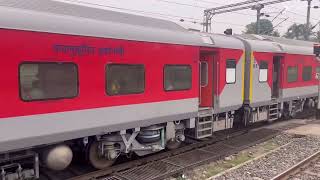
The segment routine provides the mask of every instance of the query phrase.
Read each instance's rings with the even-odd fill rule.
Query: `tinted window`
[[[259,82],[266,82],[268,79],[268,63],[265,61],[261,61],[259,67]]]
[[[226,63],[226,83],[231,84],[236,82],[236,61],[234,60],[227,60]]]
[[[145,70],[143,65],[128,65],[110,64],[112,65],[107,65],[106,72],[106,90],[108,95],[115,95],[134,94],[143,93],[145,88]]]
[[[192,85],[192,73],[191,66],[187,65],[166,65],[164,71],[164,76],[165,80],[164,85],[166,91],[182,90],[186,90],[191,89]]]
[[[303,72],[302,77],[303,75],[303,81],[310,81],[312,78],[312,66],[306,66],[304,67],[303,68]]]
[[[292,82],[296,82],[298,78],[298,67],[296,66],[289,66],[287,70],[287,80],[289,83]]]
[[[20,73],[20,94],[22,99],[26,101],[51,99],[68,98],[76,97],[78,93],[78,80],[77,65],[70,63],[25,63],[20,65],[19,71]]]
[[[203,87],[207,86],[208,82],[208,64],[205,62],[201,62],[201,86]]]
[[[319,73],[320,75],[320,67],[316,67],[316,73]]]

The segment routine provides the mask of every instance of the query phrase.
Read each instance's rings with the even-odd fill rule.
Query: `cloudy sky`
[[[84,5],[91,6],[124,12],[165,19],[176,22],[187,28],[202,29],[201,23],[203,19],[203,13],[204,9],[211,8],[233,3],[241,2],[245,0],[60,0],[58,1],[77,2]],[[288,2],[268,6],[263,9],[262,12],[271,15],[268,19],[273,20],[276,15],[283,9],[286,8],[283,14],[273,21],[273,24],[276,25],[280,22],[289,17],[289,19],[276,28],[282,33],[285,33],[287,28],[294,23],[305,23],[306,21],[307,1],[293,0]],[[221,33],[227,28],[232,28],[235,33],[240,33],[245,30],[245,25],[256,20],[256,12],[250,9],[232,13],[228,13],[214,16],[212,28],[212,32]],[[316,24],[320,19],[320,9],[312,9],[311,14],[311,23]],[[320,0],[313,0],[313,6],[320,6]],[[182,18],[185,22],[179,22]]]

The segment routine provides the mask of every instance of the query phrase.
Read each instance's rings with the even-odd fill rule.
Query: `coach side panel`
[[[198,104],[198,86],[199,82],[198,75],[198,66],[199,52],[196,47],[120,40],[54,34],[24,31],[0,29],[0,35],[2,42],[0,46],[1,59],[0,76],[0,82],[2,86],[0,96],[0,152],[23,148],[105,133],[131,128],[144,126],[176,120],[191,118],[197,116]],[[69,98],[58,98],[35,100],[23,99],[21,80],[21,72],[37,79],[38,70],[21,70],[29,66],[27,64],[71,64],[74,69],[75,78],[73,82],[76,86],[75,92]],[[117,84],[107,85],[108,74],[107,72],[109,65],[124,65],[140,66],[140,76],[145,78],[140,83],[142,88],[134,93],[108,94],[107,88],[115,89],[119,88]],[[178,69],[179,73],[173,72],[167,76],[178,79],[189,78],[184,84],[175,84],[183,88],[168,89],[166,77],[167,66]],[[47,79],[56,79],[48,75]]]
[[[282,100],[284,101],[297,99],[301,98],[317,96],[318,88],[318,80],[316,80],[316,74],[317,68],[319,64],[313,56],[302,55],[286,54],[282,66],[282,79],[280,87],[282,91]]]
[[[243,102],[243,93],[244,89],[243,85],[244,71],[244,50],[226,49],[220,49],[218,57],[216,63],[216,67],[219,67],[214,71],[216,71],[215,76],[215,80],[217,85],[214,90],[215,94],[215,104],[214,106],[215,112],[220,112],[233,111],[238,109],[242,106]]]
[[[272,74],[273,70],[273,59],[274,55],[273,53],[257,52],[253,52],[252,55],[251,59],[252,61],[250,71],[251,71],[250,82],[250,99],[251,105],[252,107],[256,107],[268,104],[271,100],[272,84],[273,78]]]

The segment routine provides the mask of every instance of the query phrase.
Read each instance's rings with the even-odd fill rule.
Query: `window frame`
[[[78,64],[77,64],[73,62],[55,62],[51,61],[46,62],[32,61],[23,61],[25,62],[21,62],[18,67],[18,78],[19,96],[20,100],[24,101],[25,102],[43,101],[57,100],[70,99],[75,99],[75,98],[79,97],[80,91],[79,71],[79,69]],[[74,65],[75,68],[76,66],[76,75],[77,83],[76,81],[77,89],[76,87],[77,92],[76,92],[75,96],[69,97],[63,97],[51,98],[35,99],[27,100],[23,99],[21,89],[22,89],[21,82],[21,75],[20,68],[25,64],[70,64]]]
[[[299,69],[298,65],[293,65],[295,66],[288,66],[287,69],[287,75],[286,73],[287,79],[287,83],[293,83],[298,82],[299,76]],[[291,81],[289,82],[288,74],[289,68],[296,68],[297,70],[297,74],[296,72],[297,76],[296,74],[296,80],[295,81]]]
[[[316,66],[315,72],[318,73],[320,73],[320,66]]]
[[[236,84],[237,80],[237,61],[234,59],[226,59],[226,63],[225,63],[226,65],[225,70],[226,70],[225,75],[225,80],[226,84]],[[232,82],[228,83],[227,80],[227,68],[228,70],[227,65],[227,61],[235,61],[235,69],[234,67],[235,71],[235,76],[234,74],[235,79],[234,82]]]
[[[310,65],[305,65],[307,66],[303,66],[302,71],[302,78],[303,82],[307,82],[312,80],[312,66]],[[304,72],[305,68],[309,68],[311,70],[310,75],[310,79],[305,80],[304,76]]]
[[[267,83],[269,79],[269,62],[265,60],[261,60],[259,63],[259,78],[258,76],[259,83]],[[267,70],[266,68],[267,72],[267,79],[264,81],[260,81],[260,77],[261,65],[262,62],[265,62],[267,65]]]
[[[105,84],[104,89],[105,89],[104,91],[106,96],[122,96],[133,95],[144,94],[146,89],[146,71],[145,64],[129,64],[113,63],[108,63],[110,64],[106,64],[104,70],[105,71],[104,74]],[[107,77],[108,70],[108,66],[113,66],[111,65],[115,65],[118,66],[116,65],[120,66],[118,65],[125,66],[142,66],[144,71],[143,72],[144,76],[143,91],[141,92],[129,93],[117,94],[113,94],[113,95],[108,93],[108,75]]]
[[[204,61],[200,61],[200,71],[201,69],[200,76],[200,86],[203,87],[207,87],[208,86],[209,78],[209,74],[208,69],[209,71],[208,62]],[[205,64],[206,64],[206,80],[205,85],[202,85],[202,66],[201,68],[202,63]]]
[[[163,68],[163,88],[165,92],[183,91],[187,91],[192,89],[193,87],[193,74],[192,65],[188,64],[165,64]],[[186,89],[181,89],[167,90],[165,85],[166,75],[166,67],[168,67],[169,66],[180,66],[185,67],[183,66],[190,68],[191,76],[191,80],[190,84],[191,84],[190,88]]]
[[[320,80],[318,79],[317,78],[317,74],[319,73],[320,76],[320,66],[316,66],[315,69],[315,77],[313,77],[317,80]]]

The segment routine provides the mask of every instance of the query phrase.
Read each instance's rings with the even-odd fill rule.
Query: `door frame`
[[[214,81],[215,71],[215,60],[216,52],[212,49],[206,49],[208,48],[205,49],[200,51],[199,68],[199,106],[202,107],[214,107],[214,91],[215,83],[217,82]],[[205,86],[202,85],[202,78],[201,80],[202,74],[201,63],[203,63],[204,61],[207,65],[207,85]],[[206,101],[203,101],[204,96],[205,96],[209,99],[206,99]]]
[[[281,63],[284,57],[284,56],[279,54],[275,54],[273,57],[272,64],[272,85],[271,94],[271,98],[279,98],[280,94],[280,90],[281,76]],[[277,87],[273,86],[275,85],[275,77],[274,73],[277,72],[276,76],[277,80]],[[274,89],[277,88],[277,90]],[[276,94],[275,92],[276,90]]]

